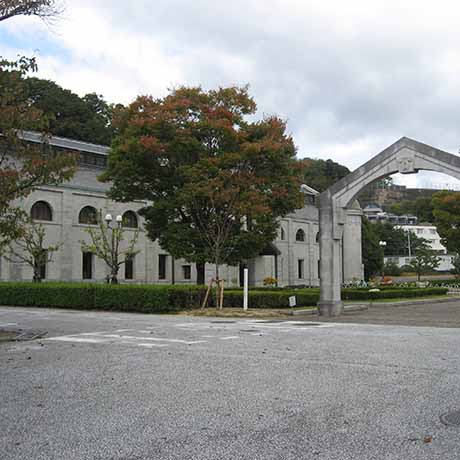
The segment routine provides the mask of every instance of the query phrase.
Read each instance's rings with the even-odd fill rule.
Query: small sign
[[[289,306],[291,307],[295,307],[296,305],[296,296],[290,296],[289,299]]]

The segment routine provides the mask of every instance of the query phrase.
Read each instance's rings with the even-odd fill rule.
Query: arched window
[[[34,204],[31,209],[31,218],[35,220],[48,221],[52,221],[52,211],[50,205],[44,201],[39,201],[35,203]]]
[[[315,237],[316,243],[320,243],[319,242],[320,233],[318,231],[316,234],[316,239]]]
[[[296,241],[300,242],[304,242],[305,240],[305,232],[301,229],[299,229],[296,233]]]
[[[128,228],[138,228],[138,219],[136,213],[132,211],[128,211],[123,214],[122,223],[123,227]]]
[[[95,225],[96,225],[98,221],[98,217],[97,212],[95,208],[91,206],[84,206],[86,207],[82,208],[79,214],[78,221],[80,224]]]
[[[283,242],[285,239],[285,232],[283,228],[281,226],[280,233],[280,238]]]

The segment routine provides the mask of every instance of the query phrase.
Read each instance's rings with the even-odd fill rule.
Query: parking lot
[[[446,327],[368,324],[358,324],[362,315],[353,322],[317,322],[313,319],[275,320],[224,319],[20,308],[0,308],[0,329],[18,330],[34,340],[0,343],[0,392],[2,399],[0,414],[0,451],[6,459],[286,459],[457,459],[460,448],[460,428],[445,426],[438,417],[459,408],[460,329]],[[449,304],[453,316],[455,304]]]

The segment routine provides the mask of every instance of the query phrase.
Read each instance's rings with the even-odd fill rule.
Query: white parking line
[[[49,341],[73,342],[90,343],[104,343],[108,341],[101,339],[85,337],[80,337],[64,336],[62,337],[56,337],[44,339],[44,340]]]
[[[238,339],[241,337],[235,336],[231,336],[229,337],[221,337],[220,340],[227,340]]]

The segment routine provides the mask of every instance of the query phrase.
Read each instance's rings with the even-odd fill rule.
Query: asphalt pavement
[[[0,329],[28,332],[30,338],[47,332],[43,338],[18,342],[0,342],[0,459],[64,460],[219,459],[304,459],[369,460],[374,459],[447,460],[460,458],[460,427],[446,427],[438,418],[443,414],[460,409],[460,328],[450,327],[360,324],[337,322],[313,322],[308,319],[270,320],[224,319],[20,308],[0,308]]]

